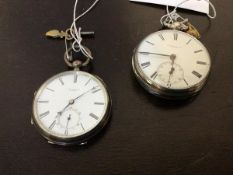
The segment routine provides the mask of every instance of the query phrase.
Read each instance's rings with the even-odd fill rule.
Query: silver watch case
[[[135,75],[137,79],[141,85],[143,87],[150,93],[156,96],[164,99],[175,100],[182,100],[190,98],[198,94],[206,83],[207,80],[209,76],[211,68],[211,59],[210,62],[210,69],[206,77],[200,82],[194,86],[191,87],[187,89],[180,90],[176,90],[163,87],[158,84],[155,83],[146,77],[140,68],[138,61],[137,54],[136,54],[138,51],[138,46],[134,51],[132,59],[132,68]],[[196,38],[190,35],[191,37],[196,39]],[[139,46],[141,44],[140,42]]]
[[[34,97],[33,102],[31,124],[35,126],[35,127],[38,131],[44,138],[48,140],[48,143],[58,145],[64,146],[77,145],[84,145],[88,143],[88,141],[98,134],[107,124],[109,122],[111,114],[112,101],[108,89],[106,85],[101,78],[95,75],[89,74],[92,76],[98,79],[103,85],[106,90],[108,99],[107,108],[103,118],[95,128],[88,132],[83,135],[75,137],[68,138],[55,136],[56,135],[52,135],[41,128],[38,123],[36,119],[36,117],[38,117],[35,111],[35,106],[36,108],[35,101],[38,96],[46,85],[46,82],[56,78],[60,76],[62,74],[67,74],[74,71],[67,71],[58,74],[52,77],[43,83],[39,89],[39,90],[34,93]]]

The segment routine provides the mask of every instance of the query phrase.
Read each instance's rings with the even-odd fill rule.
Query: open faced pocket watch
[[[107,123],[109,119],[111,104],[111,99],[105,84],[99,77],[83,71],[78,70],[84,64],[73,64],[76,65],[74,70],[60,73],[52,77],[42,84],[36,93],[33,102],[33,109],[32,122],[43,137],[44,137],[51,143],[60,145],[83,144],[98,133]]]
[[[174,11],[166,16],[166,20],[163,21],[163,26],[168,28],[151,34],[142,40],[142,41],[135,50],[132,60],[133,71],[140,83],[146,90],[155,95],[162,98],[175,100],[178,99],[185,99],[198,94],[205,84],[209,75],[211,67],[211,59],[207,49],[198,39],[200,36],[197,30],[185,19],[182,18]]]

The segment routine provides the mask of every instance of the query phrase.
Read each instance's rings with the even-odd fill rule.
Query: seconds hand
[[[68,129],[68,125],[71,119],[71,113],[67,119],[66,129]]]

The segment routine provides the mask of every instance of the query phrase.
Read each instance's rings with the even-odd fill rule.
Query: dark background
[[[92,50],[94,57],[92,73],[99,75],[108,84],[113,100],[112,121],[90,146],[66,148],[54,146],[47,143],[30,124],[33,93],[45,80],[57,73],[68,70],[63,61],[64,45],[63,41],[49,40],[44,37],[44,33],[50,29],[56,28],[65,30],[72,23],[72,13],[74,1],[54,0],[0,0],[0,98],[1,102],[0,117],[0,174],[9,175],[37,175],[117,174],[195,175],[233,175],[233,43],[232,0],[213,0],[218,12],[218,18],[210,23],[206,16],[188,11],[180,10],[181,14],[189,19],[202,33],[202,41],[209,50],[213,61],[212,73],[206,86],[200,95],[192,101],[183,103],[162,101],[146,93],[139,85],[135,79],[131,69],[131,59],[134,48],[145,36],[160,29],[159,19],[165,12],[164,7],[160,6],[130,3],[126,0],[101,0],[97,7],[82,20],[78,24],[84,29],[93,29],[96,33],[95,39],[88,39],[83,42]],[[90,4],[91,0],[81,0],[79,7],[79,12]]]

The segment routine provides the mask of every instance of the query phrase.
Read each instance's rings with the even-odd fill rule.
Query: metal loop
[[[65,39],[70,41],[71,40],[73,39],[70,33],[70,29],[68,29],[67,28],[66,33]]]
[[[87,57],[86,56],[86,60],[84,61],[80,61],[82,60],[76,59],[74,60],[72,56],[72,51],[73,51],[72,47],[68,49],[64,54],[64,60],[68,67],[77,68],[83,67],[88,65],[91,59]],[[90,49],[89,50],[86,46],[85,48],[87,52],[88,51],[89,54],[92,55]]]

